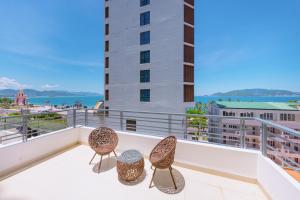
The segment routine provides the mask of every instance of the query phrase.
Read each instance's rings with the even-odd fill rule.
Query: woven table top
[[[124,152],[118,157],[118,161],[121,162],[125,163],[130,164],[140,161],[142,158],[143,160],[143,156],[139,151],[135,150],[128,150]]]

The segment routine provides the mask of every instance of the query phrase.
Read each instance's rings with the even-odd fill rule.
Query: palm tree
[[[80,101],[76,101],[74,105],[75,108],[81,108],[82,107],[82,103]]]

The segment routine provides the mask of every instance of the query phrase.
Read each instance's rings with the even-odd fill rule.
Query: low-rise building
[[[209,132],[214,135],[215,140],[224,144],[228,144],[233,146],[237,146],[241,144],[240,140],[244,138],[245,140],[245,146],[248,148],[258,149],[263,148],[260,146],[261,142],[262,124],[256,120],[251,120],[254,118],[276,122],[277,124],[299,131],[300,129],[300,110],[297,104],[280,102],[245,102],[223,101],[212,102],[208,107],[208,111],[210,115],[222,116],[222,118],[211,120],[209,124],[216,125],[216,123],[218,128],[214,128],[217,126],[211,126]],[[292,136],[278,129],[267,127],[268,136],[268,153],[269,157],[278,163],[287,162],[279,158],[286,156],[296,163],[300,163],[300,158],[299,154],[300,148],[300,138]],[[272,135],[279,135],[282,140],[273,140]],[[285,141],[285,138],[289,138],[289,142]],[[240,137],[242,132],[245,137]]]

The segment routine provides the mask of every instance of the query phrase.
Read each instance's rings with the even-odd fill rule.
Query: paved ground
[[[98,199],[147,200],[221,200],[225,199],[232,200],[254,200],[267,199],[258,185],[241,181],[196,171],[176,166],[174,166],[175,179],[179,189],[175,191],[168,171],[158,171],[154,181],[155,187],[149,189],[148,185],[151,179],[152,171],[150,168],[150,163],[146,160],[145,172],[139,180],[133,183],[125,183],[119,180],[115,166],[116,162],[114,156],[104,159],[102,169],[100,174],[97,173],[99,158],[98,156],[91,165],[87,165],[93,154],[88,146],[81,145],[74,148],[34,166],[0,182],[0,199],[5,200],[100,200]]]

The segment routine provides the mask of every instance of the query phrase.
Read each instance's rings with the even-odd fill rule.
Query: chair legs
[[[89,166],[95,157],[97,153],[96,152],[89,163]]]
[[[102,160],[103,156],[101,154],[100,157],[101,155],[100,162],[98,168],[98,173],[100,173],[101,163],[102,165]],[[89,163],[90,166],[95,157],[97,153],[95,153]],[[117,153],[116,155],[115,151],[113,151],[114,154],[117,159]]]
[[[175,190],[177,190],[177,185],[176,185],[174,177],[172,171],[173,170],[171,166],[170,165],[169,169],[171,176],[174,186]],[[150,189],[152,186],[153,180],[156,173],[156,169],[158,168],[155,168],[153,173],[151,181],[149,187]]]
[[[100,162],[98,168],[98,173],[100,173],[101,163],[102,165],[102,160],[103,156],[101,154]]]
[[[174,179],[172,171],[173,170],[171,166],[170,165],[169,169],[172,179],[175,189],[176,190],[177,190],[177,186]]]
[[[149,187],[150,189],[152,187],[152,183],[156,172],[156,168],[155,168],[153,173],[151,181]]]

